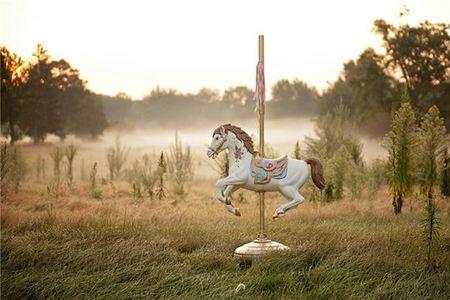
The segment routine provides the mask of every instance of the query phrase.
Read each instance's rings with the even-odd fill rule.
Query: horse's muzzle
[[[207,154],[208,157],[211,158],[215,159],[217,157],[217,153],[211,149],[208,149]]]

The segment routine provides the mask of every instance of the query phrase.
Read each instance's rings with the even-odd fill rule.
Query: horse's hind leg
[[[280,217],[286,213],[289,209],[297,207],[300,204],[304,202],[304,198],[300,194],[296,188],[292,186],[286,186],[281,188],[280,187],[280,192],[290,201],[279,206],[276,210],[273,216],[272,215],[273,219],[276,219]]]

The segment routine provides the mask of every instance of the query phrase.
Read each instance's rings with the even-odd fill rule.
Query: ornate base
[[[258,238],[253,241],[243,245],[235,249],[234,256],[239,257],[246,258],[254,260],[254,259],[258,259],[271,252],[276,251],[285,250],[289,250],[289,247],[277,242],[268,239],[262,238]]]

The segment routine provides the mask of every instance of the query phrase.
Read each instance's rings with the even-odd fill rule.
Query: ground
[[[45,298],[80,299],[129,299],[133,298],[188,299],[212,299],[231,298],[256,299],[448,299],[450,292],[450,223],[448,199],[438,202],[441,221],[441,235],[434,251],[438,266],[435,271],[427,271],[425,242],[421,226],[423,216],[421,203],[414,201],[408,202],[401,215],[394,216],[387,191],[383,190],[374,195],[365,195],[362,200],[348,200],[327,204],[307,202],[277,221],[267,220],[269,237],[290,246],[290,251],[272,254],[253,264],[233,257],[233,252],[236,247],[255,238],[258,226],[257,199],[254,193],[244,192],[244,202],[239,204],[243,217],[236,217],[228,213],[222,204],[213,199],[214,180],[198,179],[191,182],[187,197],[182,198],[171,195],[166,199],[134,201],[125,182],[118,185],[116,199],[106,192],[102,200],[90,199],[87,189],[87,182],[77,182],[75,193],[66,191],[57,199],[46,196],[44,183],[25,182],[19,192],[2,203],[1,225],[2,299]],[[276,194],[267,194],[267,217],[283,199]],[[236,287],[241,283],[246,286],[236,293]]]

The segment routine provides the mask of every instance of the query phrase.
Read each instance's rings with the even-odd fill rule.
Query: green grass
[[[425,241],[421,240],[420,215],[405,213],[399,216],[383,216],[366,213],[343,217],[290,219],[270,224],[271,237],[290,246],[291,250],[284,253],[275,253],[252,265],[232,257],[233,249],[255,236],[255,224],[230,218],[230,222],[212,220],[208,224],[186,221],[174,223],[136,221],[118,222],[108,219],[92,219],[75,223],[57,222],[51,217],[37,221],[24,221],[14,225],[7,225],[2,227],[1,267],[2,299],[29,299],[44,298],[75,299],[122,299],[139,298],[162,299],[221,299],[226,298],[249,299],[448,299],[450,292],[450,222],[448,217],[443,218],[441,236],[437,250],[440,267],[436,272],[427,271],[425,263]],[[235,288],[240,283],[246,284],[246,289],[235,294]]]

